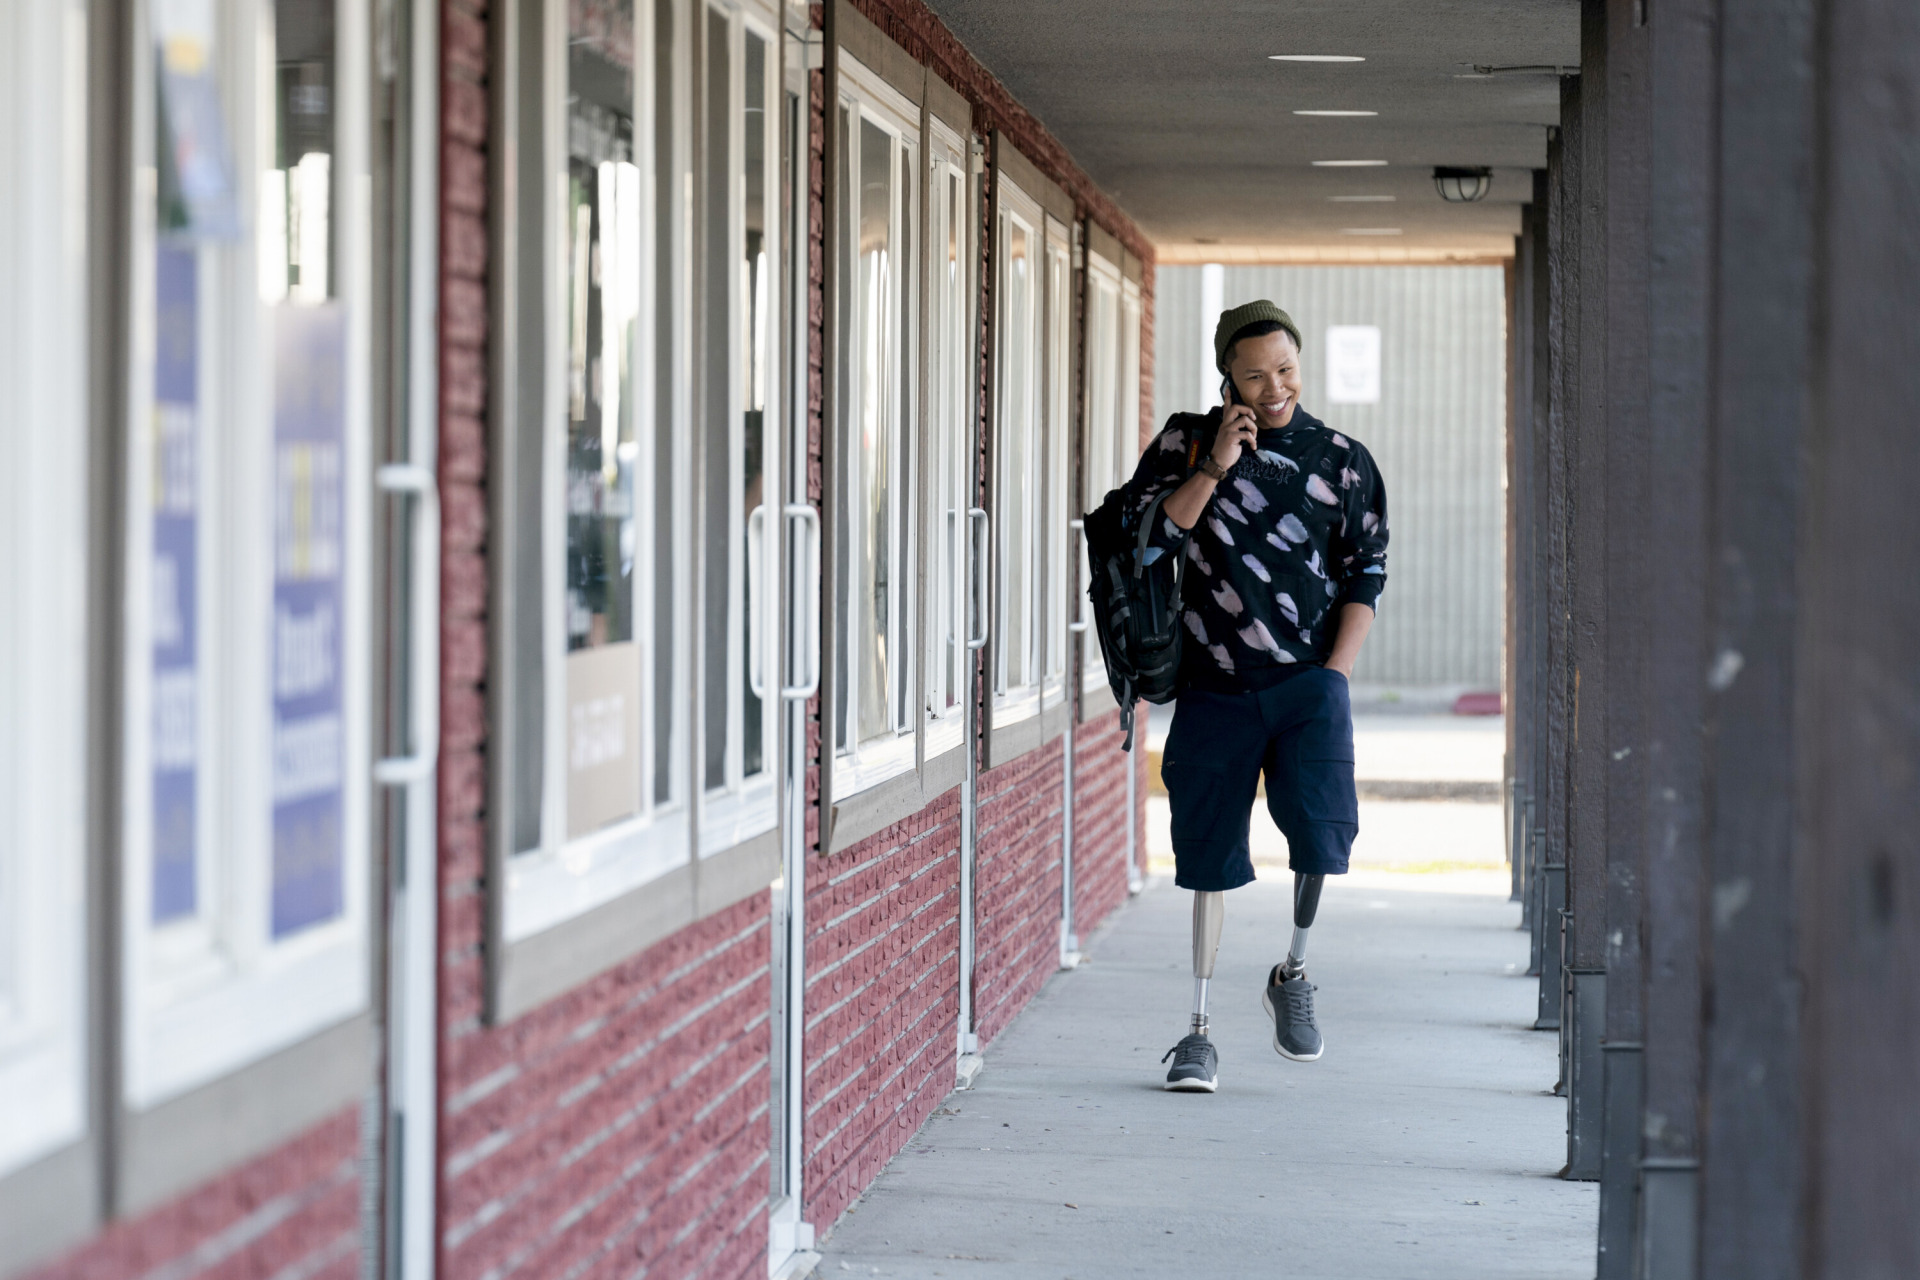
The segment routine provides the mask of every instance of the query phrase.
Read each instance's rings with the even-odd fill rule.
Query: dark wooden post
[[[1542,800],[1544,842],[1536,926],[1541,942],[1537,1029],[1558,1029],[1562,1027],[1568,776],[1566,767],[1570,708],[1569,593],[1567,556],[1569,433],[1573,417],[1573,355],[1578,345],[1577,285],[1581,123],[1580,84],[1577,77],[1562,81],[1561,126],[1548,148],[1550,301],[1548,319],[1550,398],[1544,439],[1546,508],[1542,529],[1545,558],[1544,733]],[[1559,1090],[1565,1090],[1565,1058],[1562,1054]]]
[[[1838,0],[1827,7],[1820,37],[1819,163],[1807,182],[1816,209],[1814,260],[1823,274],[1812,298],[1811,409],[1805,462],[1797,732],[1799,845],[1793,865],[1799,979],[1807,991],[1793,1046],[1804,1070],[1805,1227],[1799,1255],[1815,1261],[1805,1274],[1822,1277],[1920,1276],[1920,1116],[1912,1099],[1916,1063],[1920,1063],[1920,655],[1920,368],[1913,354],[1920,323],[1920,167],[1908,105],[1920,99],[1920,12],[1909,0]]]
[[[1606,973],[1599,1161],[1602,1180],[1598,1269],[1599,1280],[1626,1280],[1632,1273],[1640,1152],[1643,983],[1641,942],[1646,815],[1645,732],[1648,624],[1655,605],[1648,583],[1650,460],[1648,445],[1648,69],[1649,37],[1644,6],[1633,0],[1607,0],[1605,12],[1608,195],[1606,211],[1607,420],[1604,443],[1607,493],[1604,659],[1607,670],[1604,771],[1607,848],[1604,959]]]
[[[1606,659],[1609,393],[1609,326],[1608,291],[1610,176],[1608,168],[1609,92],[1604,0],[1586,0],[1582,7],[1582,72],[1579,82],[1579,214],[1574,242],[1578,329],[1566,353],[1569,363],[1567,580],[1569,585],[1566,864],[1568,914],[1565,928],[1567,968],[1562,1040],[1569,1104],[1568,1178],[1593,1181],[1600,1173],[1601,1032],[1605,1001],[1604,951],[1607,871],[1606,753],[1609,676]]]

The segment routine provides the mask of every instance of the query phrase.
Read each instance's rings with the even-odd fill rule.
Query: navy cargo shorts
[[[1259,775],[1264,769],[1268,807],[1273,820],[1288,841],[1290,869],[1304,874],[1345,874],[1358,824],[1352,725],[1347,679],[1339,673],[1315,666],[1293,674],[1268,690],[1223,694],[1190,688],[1180,692],[1162,760],[1162,776],[1169,794],[1177,886],[1203,892],[1231,890],[1255,880],[1249,849],[1249,823]]]

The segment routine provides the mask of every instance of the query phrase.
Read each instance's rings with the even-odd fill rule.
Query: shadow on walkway
[[[1159,877],[1092,939],[1083,968],[1057,976],[991,1048],[975,1089],[950,1098],[826,1241],[818,1276],[1075,1278],[1157,1276],[1458,1280],[1585,1278],[1594,1274],[1596,1187],[1563,1182],[1565,1102],[1549,1095],[1556,1073],[1552,1035],[1530,1030],[1535,984],[1523,977],[1527,937],[1515,930],[1518,908],[1487,887],[1505,878],[1360,872],[1329,881],[1309,954],[1327,1052],[1318,1063],[1298,1064],[1275,1055],[1259,1000],[1265,969],[1283,954],[1289,925],[1288,877],[1268,869],[1263,881],[1231,894],[1211,1012],[1222,1077],[1218,1095],[1163,1093],[1160,1057],[1185,1030],[1191,991],[1188,931],[1190,896]]]

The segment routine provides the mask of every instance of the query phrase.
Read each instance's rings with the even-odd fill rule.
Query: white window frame
[[[87,421],[84,230],[86,6],[78,1],[0,0],[0,170],[13,178],[0,207],[0,424],[0,603],[0,1178],[78,1139],[86,1130],[85,862],[85,586],[87,575]]]
[[[541,5],[543,142],[551,200],[544,246],[544,407],[540,521],[544,714],[539,848],[511,851],[500,927],[508,944],[532,936],[664,876],[691,861],[691,645],[694,584],[688,555],[673,556],[673,676],[642,705],[670,718],[667,799],[655,796],[655,720],[637,717],[638,812],[576,838],[568,835],[569,724],[566,572],[569,272],[568,5]],[[660,205],[656,161],[654,2],[635,0],[633,158],[640,175],[641,268],[631,357],[634,404],[654,406],[660,377],[672,378],[671,419],[637,435],[635,563],[658,566],[654,506],[645,499],[658,489],[656,432],[667,429],[673,438],[671,489],[681,495],[693,493],[694,344],[691,337],[693,200],[691,68],[695,14],[705,11],[695,0],[674,0],[671,174],[685,198],[670,201],[673,278],[660,281],[653,268]],[[655,635],[655,582],[636,573],[632,612],[635,637]],[[669,369],[659,369],[656,344],[659,289],[669,290],[673,325],[668,340]],[[679,548],[689,548],[695,527],[691,502],[681,501],[672,512],[672,537]],[[635,646],[644,687],[652,684],[651,650]]]
[[[970,652],[966,648],[968,566],[976,469],[972,446],[972,415],[976,341],[974,315],[977,226],[967,145],[956,130],[933,117],[927,142],[928,161],[926,339],[926,494],[922,527],[928,569],[922,676],[925,756],[930,759],[961,745],[964,737]],[[948,208],[949,183],[959,182],[959,208]]]
[[[886,691],[892,727],[861,742],[858,735],[857,641],[859,615],[850,573],[837,582],[832,614],[837,635],[848,637],[829,645],[829,661],[846,660],[835,673],[836,703],[831,716],[844,717],[848,744],[840,748],[838,723],[827,726],[825,748],[833,753],[833,791],[836,802],[915,769],[920,716],[913,711],[918,646],[914,632],[921,612],[912,567],[917,562],[913,448],[919,444],[911,411],[901,413],[901,395],[917,391],[920,262],[923,254],[919,157],[921,153],[920,108],[842,49],[839,60],[839,99],[827,127],[839,128],[840,110],[850,111],[853,122],[871,122],[894,138],[894,172],[913,202],[906,220],[901,217],[897,195],[890,209],[892,243],[899,245],[903,221],[912,237],[912,260],[893,273],[883,333],[899,343],[891,358],[882,357],[881,429],[891,434],[891,518],[906,543],[894,574],[889,614],[897,623],[895,651],[900,663],[888,673],[895,685]],[[850,537],[863,516],[856,485],[848,483],[839,498],[836,538]],[[858,385],[863,374],[861,342],[848,343],[849,384]],[[841,436],[837,449],[850,476],[860,455],[855,438]],[[858,148],[843,146],[841,162],[857,182]],[[846,221],[829,234],[852,235],[855,213],[843,209]],[[857,259],[850,244],[837,247],[850,272]],[[853,413],[843,387],[839,412]],[[856,297],[843,280],[842,300]]]
[[[1066,699],[1069,658],[1069,552],[1077,538],[1070,539],[1074,386],[1073,307],[1074,273],[1071,231],[1068,224],[1049,213],[1045,219],[1041,329],[1043,344],[1044,395],[1041,420],[1042,494],[1038,617],[1043,628],[1039,644],[1042,711],[1058,706]]]
[[[1038,201],[1023,191],[1001,171],[996,196],[996,335],[993,491],[994,632],[992,724],[996,730],[1038,715],[1041,710],[1041,581],[1040,527],[1045,515],[1041,489],[1045,364],[1042,346],[1045,279],[1045,215]],[[1033,274],[1025,292],[1026,306],[1014,314],[1010,281],[1012,230],[1015,223],[1027,234]],[[1011,388],[1010,367],[1016,353],[1023,353],[1029,362],[1023,395]],[[1027,569],[1025,589],[1017,600],[1008,570],[1016,562]],[[1026,428],[1017,450],[1009,439],[1009,427],[1018,420]],[[1015,652],[1024,658],[1024,676],[1016,678],[1008,661]],[[1014,476],[1028,477],[1017,502],[1011,495]]]
[[[780,530],[776,499],[782,491],[777,322],[780,241],[779,108],[782,93],[778,15],[769,5],[738,6],[705,0],[703,12],[725,15],[728,21],[730,93],[728,158],[736,168],[729,186],[727,269],[730,296],[741,309],[730,329],[735,341],[729,348],[730,519],[726,661],[728,698],[725,783],[709,789],[702,776],[699,838],[701,857],[709,857],[775,828],[779,746],[779,598]],[[739,166],[745,150],[745,42],[748,31],[764,42],[761,175],[764,230],[757,299],[750,309],[760,331],[750,335],[744,329],[748,283],[739,250],[745,239],[745,177]],[[739,514],[744,502],[745,415],[756,398],[761,410],[762,499],[753,519]],[[740,686],[754,671],[760,708],[762,759],[759,774],[744,776],[745,697]],[[749,603],[756,626],[743,645],[738,611]],[[697,768],[705,774],[704,737]],[[703,647],[707,661],[719,651]]]
[[[140,1111],[301,1040],[368,1007],[369,602],[370,228],[366,218],[368,45],[362,6],[337,5],[331,191],[334,296],[345,326],[340,642],[342,911],[276,942],[269,926],[275,739],[270,700],[273,686],[275,479],[273,420],[274,307],[264,301],[259,242],[264,171],[271,166],[273,68],[261,61],[268,7],[246,0],[220,0],[214,7],[218,91],[227,125],[241,235],[196,249],[199,298],[198,501],[199,653],[194,736],[198,778],[196,904],[189,918],[152,927],[153,487],[139,481],[154,474],[156,265],[153,30],[150,5],[137,11],[133,127],[136,150],[132,299],[125,624],[123,875],[123,1087],[126,1104]]]

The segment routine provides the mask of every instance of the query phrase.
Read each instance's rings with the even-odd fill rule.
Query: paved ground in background
[[[1535,986],[1522,976],[1526,946],[1500,872],[1416,876],[1362,869],[1328,884],[1311,956],[1328,1053],[1311,1065],[1275,1056],[1258,1001],[1264,969],[1283,951],[1290,915],[1284,874],[1231,894],[1212,1011],[1223,1086],[1216,1096],[1165,1094],[1159,1057],[1183,1031],[1190,998],[1189,897],[1159,877],[1088,943],[1088,964],[1055,978],[992,1047],[975,1090],[952,1096],[825,1243],[819,1276],[1074,1278],[1128,1276],[1338,1278],[1342,1280],[1581,1280],[1594,1274],[1595,1187],[1554,1177],[1564,1161],[1564,1102],[1548,1095],[1556,1074],[1553,1036],[1529,1030]]]

